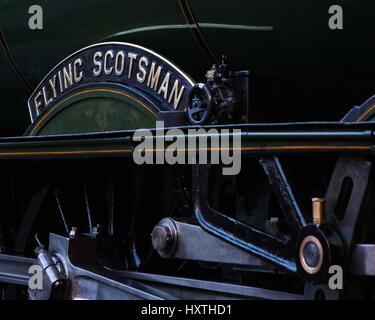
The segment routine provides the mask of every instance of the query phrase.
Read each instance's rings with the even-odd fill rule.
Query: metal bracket
[[[354,246],[352,256],[351,273],[356,275],[365,276],[375,276],[375,244],[358,244]]]
[[[265,267],[270,270],[273,266],[262,259],[254,256],[230,243],[223,240],[207,232],[197,225],[170,218],[164,218],[154,229],[152,236],[154,249],[158,251],[159,255],[165,258],[178,258],[182,259],[209,262],[223,263],[239,265],[244,265],[254,267]],[[163,229],[167,232],[156,232]],[[163,246],[158,246],[158,244],[166,244]]]
[[[31,265],[35,264],[35,259],[20,256],[16,256],[4,254],[0,254],[0,282],[2,282],[19,285],[28,285],[28,282],[30,275],[28,271]]]

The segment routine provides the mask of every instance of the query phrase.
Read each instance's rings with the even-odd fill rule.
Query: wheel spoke
[[[270,158],[260,158],[259,162],[262,166],[264,171],[268,178],[272,189],[274,193],[277,198],[282,211],[286,221],[290,228],[294,236],[297,236],[302,227],[306,226],[306,222],[304,217],[300,209],[296,200],[289,182],[288,181],[278,157],[275,156]]]
[[[55,190],[54,195],[55,199],[57,204],[60,215],[65,229],[66,233],[69,234],[69,228],[66,221],[64,213],[62,209],[58,194],[57,190],[56,192]]]
[[[203,109],[199,107],[194,107],[196,108],[189,109],[190,114],[193,115],[197,113],[200,113],[204,111]]]
[[[92,222],[91,211],[89,202],[87,192],[86,183],[83,184],[83,185],[85,201],[87,215],[87,219],[89,231],[91,234],[93,229],[92,225]]]

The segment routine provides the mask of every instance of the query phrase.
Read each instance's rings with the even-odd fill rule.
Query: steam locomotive
[[[332,30],[329,26],[329,5],[324,1],[235,0],[231,1],[120,1],[40,2],[38,7],[43,18],[41,28],[30,28],[32,1],[0,1],[0,157],[1,161],[0,266],[1,299],[344,299],[373,298],[375,293],[374,182],[373,168],[375,99],[373,85],[375,70],[371,60],[373,31],[367,29],[375,4],[368,1],[341,1],[344,18],[344,29]],[[175,149],[185,155],[189,152],[226,151],[239,157],[242,169],[231,175],[224,174],[227,165],[209,155],[206,162],[157,162],[159,155],[176,145],[178,138],[184,143]],[[139,164],[134,159],[140,140],[153,143],[142,150],[155,162]],[[177,133],[173,139],[158,127],[160,123]],[[226,148],[216,144],[215,137],[231,141]],[[188,142],[204,139],[205,145],[190,146]]]

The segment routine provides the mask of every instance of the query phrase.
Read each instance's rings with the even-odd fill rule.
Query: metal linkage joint
[[[50,254],[42,245],[36,248],[35,252],[37,255],[36,265],[40,266],[42,270],[42,274],[41,285],[34,288],[29,288],[29,295],[32,300],[44,300],[64,298],[65,294],[66,284],[66,279],[64,269],[60,260],[56,257]]]

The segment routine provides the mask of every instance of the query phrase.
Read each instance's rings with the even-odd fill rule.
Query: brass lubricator
[[[313,198],[312,201],[312,206],[313,224],[316,225],[320,225],[325,223],[325,202],[324,198]]]

